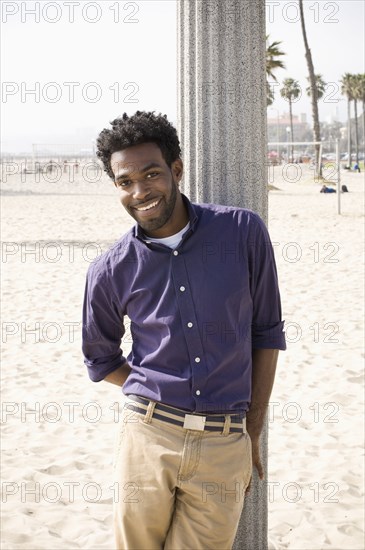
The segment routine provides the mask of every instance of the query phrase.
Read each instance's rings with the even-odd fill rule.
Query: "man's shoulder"
[[[137,243],[134,235],[135,229],[133,226],[129,231],[124,234],[105,251],[96,258],[90,265],[88,271],[88,275],[99,278],[113,273],[117,266],[122,263],[129,264],[135,261],[137,254],[136,249]]]
[[[199,212],[202,218],[214,220],[224,219],[226,221],[230,220],[240,224],[244,223],[249,224],[258,225],[265,224],[259,214],[249,209],[240,207],[216,204],[214,203],[194,203],[194,207],[199,215]]]

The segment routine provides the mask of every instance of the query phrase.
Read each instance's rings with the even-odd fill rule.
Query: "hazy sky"
[[[80,1],[1,2],[2,98],[1,106],[3,151],[31,150],[31,143],[62,143],[67,140],[78,142],[85,134],[85,130],[96,133],[124,111],[131,113],[138,109],[163,111],[175,122],[176,118],[176,2],[172,0],[106,1],[93,2]],[[328,85],[324,100],[320,103],[320,116],[323,120],[337,112],[341,121],[346,119],[346,102],[340,94],[340,78],[346,72],[355,73],[364,72],[364,0],[338,0],[334,2],[305,0],[305,14],[309,41],[313,56],[315,71],[322,74]],[[284,60],[288,70],[276,72],[279,82],[287,77],[296,78],[305,89],[307,70],[297,6],[297,1],[274,0],[266,2],[267,30],[271,40],[282,40],[281,48],[287,53]],[[306,112],[310,121],[310,104],[304,93],[294,108],[296,114]],[[281,113],[287,110],[287,104],[277,91],[274,106]],[[275,117],[278,113],[273,110],[269,115]]]
[[[338,0],[334,2],[323,0],[318,1],[304,0],[304,6],[308,41],[312,54],[315,73],[322,75],[324,80],[327,84],[326,91],[319,103],[319,114],[321,120],[326,120],[337,113],[337,118],[343,122],[347,117],[347,101],[341,94],[341,85],[340,80],[344,73],[365,73],[365,48],[364,37],[365,15],[365,0]],[[266,2],[267,32],[270,36],[270,41],[282,41],[280,48],[286,53],[284,61],[287,70],[279,70],[276,74],[279,83],[286,78],[290,77],[298,80],[303,92],[302,96],[293,108],[294,114],[307,113],[307,120],[311,122],[311,113],[310,100],[306,95],[305,89],[308,85],[307,78],[308,73],[304,45],[299,17],[299,12],[296,6],[299,2],[277,1]],[[274,107],[281,113],[288,110],[288,103],[280,97],[280,84],[276,89]],[[268,112],[270,117],[274,117],[278,114],[273,110]]]

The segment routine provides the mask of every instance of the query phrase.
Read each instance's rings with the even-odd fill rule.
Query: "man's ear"
[[[177,184],[178,183],[181,181],[183,173],[183,163],[181,159],[179,158],[172,163],[171,168],[175,180]]]

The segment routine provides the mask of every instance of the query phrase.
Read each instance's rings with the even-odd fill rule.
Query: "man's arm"
[[[82,349],[84,357],[84,362],[87,367],[90,379],[95,382],[110,378],[115,380],[114,384],[121,384],[129,374],[127,371],[122,379],[116,372],[127,363],[120,346],[125,333],[124,318],[124,308],[113,291],[113,281],[109,279],[109,269],[102,265],[102,255],[90,266],[87,274],[83,306],[82,323]]]
[[[119,386],[122,386],[126,380],[131,371],[131,369],[127,362],[120,367],[114,371],[108,374],[104,379],[106,381]]]
[[[265,416],[269,401],[275,377],[275,373],[279,350],[275,349],[254,349],[252,359],[252,393],[250,409],[246,417],[247,426],[247,430],[250,436],[252,444],[252,453],[253,467],[257,468],[260,479],[264,479],[264,473],[261,461],[259,447],[260,436],[264,423]]]

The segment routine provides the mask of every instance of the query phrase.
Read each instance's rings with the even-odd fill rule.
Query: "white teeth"
[[[150,209],[154,207],[158,204],[159,201],[156,201],[154,202],[149,205],[145,207],[140,207],[136,209],[140,211],[145,211]]]

